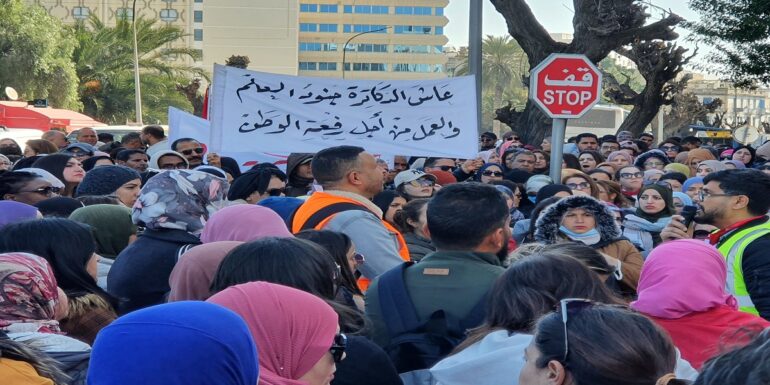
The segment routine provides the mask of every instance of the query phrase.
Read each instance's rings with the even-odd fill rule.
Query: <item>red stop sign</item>
[[[530,97],[549,117],[567,119],[580,117],[599,101],[602,84],[602,74],[594,64],[584,55],[564,54],[551,54],[530,73]]]

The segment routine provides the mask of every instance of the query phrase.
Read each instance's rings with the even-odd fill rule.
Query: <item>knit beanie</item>
[[[86,173],[84,178],[77,187],[77,196],[92,195],[108,195],[112,194],[124,184],[130,181],[141,178],[138,172],[128,167],[116,165],[106,165],[97,167]]]
[[[671,171],[680,173],[689,176],[690,172],[690,170],[688,166],[684,164],[680,163],[670,163],[664,167],[665,172],[666,171]]]

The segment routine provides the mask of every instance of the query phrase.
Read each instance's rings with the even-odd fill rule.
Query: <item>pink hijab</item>
[[[260,372],[259,385],[308,385],[303,381],[297,380],[305,374],[329,351],[338,328],[338,316],[330,306],[321,299],[309,293],[285,286],[264,282],[251,282],[230,287],[212,296],[208,301],[225,307],[237,313],[245,320],[258,347]]]
[[[221,241],[213,242],[197,246],[184,253],[172,270],[169,280],[170,290],[168,302],[191,300],[205,301],[210,295],[210,286],[221,262],[230,251],[243,243],[238,241]]]
[[[737,300],[725,291],[726,277],[726,264],[723,256],[716,248],[702,241],[689,239],[666,242],[653,249],[643,265],[637,289],[638,300],[631,303],[631,307],[647,315],[667,319],[677,319],[692,313],[703,312],[722,305],[737,309]]]
[[[266,237],[288,237],[292,236],[282,218],[271,209],[256,205],[241,205],[228,206],[218,211],[210,217],[204,228],[200,238],[203,243],[222,241],[237,241],[246,242]]]

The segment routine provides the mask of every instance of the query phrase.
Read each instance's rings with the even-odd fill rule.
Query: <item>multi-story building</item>
[[[740,124],[745,122],[752,128],[760,127],[764,122],[770,122],[770,111],[767,107],[770,103],[770,90],[763,88],[752,89],[736,88],[729,82],[720,80],[706,79],[701,76],[696,76],[688,83],[687,91],[692,92],[704,103],[709,103],[718,98],[722,100],[722,107],[716,112],[724,114],[723,120],[730,125],[734,125],[736,121]]]
[[[223,63],[230,55],[245,55],[251,59],[250,69],[276,73],[360,79],[405,79],[446,77],[444,46],[448,41],[442,30],[449,21],[443,14],[449,0],[137,0],[136,16],[155,19],[182,28],[189,36],[175,44],[201,50],[203,59],[193,64],[210,70],[214,63]],[[134,0],[28,0],[69,24],[95,15],[107,25],[113,25],[121,18],[132,19]]]

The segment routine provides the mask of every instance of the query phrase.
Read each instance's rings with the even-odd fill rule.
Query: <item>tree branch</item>
[[[500,14],[506,19],[508,30],[511,35],[519,44],[527,55],[531,69],[533,68],[552,52],[562,52],[567,46],[567,44],[557,42],[552,39],[547,31],[537,20],[531,9],[524,0],[490,0]]]

